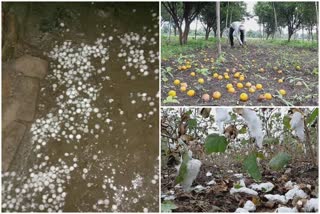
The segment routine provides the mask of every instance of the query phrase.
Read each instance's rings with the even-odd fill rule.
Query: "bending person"
[[[234,46],[233,36],[235,36],[238,40],[241,46],[243,46],[245,43],[245,28],[243,22],[232,22],[230,26],[229,33],[229,38],[232,49]]]

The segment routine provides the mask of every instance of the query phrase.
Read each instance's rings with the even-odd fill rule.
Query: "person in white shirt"
[[[241,46],[243,46],[245,43],[245,27],[243,22],[241,22],[235,21],[237,22],[232,22],[230,26],[229,33],[229,38],[232,49],[234,46],[233,36],[235,36],[238,40]]]

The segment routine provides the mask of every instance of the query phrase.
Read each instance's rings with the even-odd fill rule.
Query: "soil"
[[[286,105],[303,106],[316,106],[318,103],[318,80],[317,76],[318,60],[318,54],[316,50],[283,46],[265,45],[258,45],[251,42],[244,48],[236,47],[232,49],[226,44],[222,46],[222,50],[225,51],[224,60],[217,64],[217,52],[215,48],[210,48],[193,51],[182,55],[183,59],[179,61],[179,56],[175,56],[169,59],[162,59],[162,70],[171,66],[173,78],[169,74],[167,82],[162,79],[162,103],[167,98],[169,90],[175,90],[177,93],[177,99],[180,103],[168,103],[163,105],[184,105],[188,106],[197,105],[226,106],[282,106]],[[236,84],[239,80],[233,77],[233,73],[237,71],[241,72],[245,77],[243,85],[248,81],[253,85],[260,83],[264,88],[253,93],[248,92],[248,88],[237,89]],[[187,90],[193,89],[197,94],[193,97],[189,97],[185,92],[181,92],[179,87],[172,84],[175,79],[188,83]],[[209,102],[204,102],[201,98],[203,94],[207,93],[211,96],[216,91],[220,91],[222,96],[218,101],[211,98]],[[230,79],[219,80],[213,77],[213,73],[224,74],[228,68]],[[258,100],[259,94],[270,93],[273,95],[273,99],[260,101]],[[184,60],[189,60],[191,65],[190,69],[180,71],[177,67],[185,64]],[[239,95],[244,92],[249,95],[249,99],[246,103],[239,100]],[[236,90],[233,94],[227,92],[226,85],[231,82]],[[197,68],[207,68],[210,73],[207,75],[197,73]],[[282,97],[277,92],[281,89],[286,90],[287,94]],[[202,85],[198,83],[198,78],[202,78],[206,81]],[[189,74],[193,71],[196,72],[195,78]],[[283,79],[283,83],[278,83],[278,79]],[[300,71],[296,69],[297,65],[301,67]],[[259,71],[260,67],[264,69],[264,72]],[[276,71],[282,70],[281,75]],[[212,57],[214,61],[211,61]]]

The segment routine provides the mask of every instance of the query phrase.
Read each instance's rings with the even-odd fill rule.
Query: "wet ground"
[[[299,106],[316,106],[318,102],[318,58],[318,54],[316,50],[263,44],[257,44],[250,40],[246,48],[236,47],[232,49],[225,44],[221,47],[225,55],[219,59],[215,48],[209,48],[182,54],[169,59],[162,59],[162,69],[171,70],[172,77],[167,73],[168,81],[162,81],[162,102],[165,105],[188,105],[237,106],[284,106],[288,105]],[[180,104],[170,102],[164,103],[170,90],[175,90],[177,95],[176,99]],[[253,93],[249,92],[249,87],[244,86],[248,82],[254,86],[257,84],[262,84],[263,90],[257,90]],[[187,83],[187,89],[185,92],[180,91],[180,85],[176,86],[172,82],[177,79],[182,83]],[[259,96],[269,92],[274,97],[270,100],[260,99]],[[249,97],[248,101],[244,102],[240,101],[239,97],[241,93],[246,93]],[[235,88],[235,93],[228,93],[226,86],[229,82]],[[220,99],[213,99],[212,95],[215,91],[219,91],[222,95]],[[239,72],[244,76],[244,80],[240,81],[239,78],[234,78],[235,72]],[[206,102],[202,100],[202,96],[207,93],[211,96],[210,100]],[[186,94],[188,90],[195,90],[195,95],[191,97]],[[187,66],[187,60],[192,67],[183,70],[178,68],[182,66]],[[280,96],[278,91],[283,88],[286,92],[286,96]],[[214,72],[222,76],[221,81],[213,77]],[[204,84],[197,83],[199,78],[204,78]],[[237,83],[243,83],[243,88],[237,88]],[[228,73],[229,79],[224,78],[224,73]],[[196,76],[190,76],[191,72],[195,72]],[[278,83],[280,78],[283,83]],[[263,71],[259,70],[263,67]]]
[[[30,122],[25,124],[27,129],[7,170],[2,172],[2,211],[63,211],[84,212],[107,211],[137,212],[158,211],[158,73],[158,3],[127,3],[123,4],[107,3],[57,3],[58,19],[45,25],[45,19],[40,18],[40,27],[49,26],[46,31],[25,39],[31,48],[20,52],[33,54],[49,61],[48,75],[41,81],[35,118]],[[38,5],[31,10],[38,11],[42,8]],[[43,4],[44,10],[51,4]],[[29,20],[37,20],[32,15]],[[33,33],[40,29],[31,29]],[[36,43],[38,48],[32,48]]]

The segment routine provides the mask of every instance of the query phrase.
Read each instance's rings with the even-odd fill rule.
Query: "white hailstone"
[[[100,129],[100,125],[99,124],[95,124],[95,129]]]
[[[99,157],[97,155],[93,155],[93,160],[95,160]]]
[[[148,208],[143,208],[143,212],[146,213],[148,212]]]
[[[137,116],[138,118],[142,118],[144,116],[140,113],[138,113]]]
[[[112,210],[117,210],[117,205],[112,205]]]
[[[49,160],[49,157],[47,156],[44,157],[45,160]]]
[[[76,137],[76,139],[80,140],[81,139],[81,135],[79,134],[77,134]]]
[[[99,112],[97,115],[97,118],[101,118],[102,116],[101,112],[100,114]]]
[[[39,210],[43,211],[45,209],[44,205],[40,204],[42,205],[39,205]]]
[[[60,193],[64,191],[63,190],[60,186],[57,190],[59,194]]]
[[[88,173],[88,169],[86,168],[84,168],[83,171],[84,174],[87,174]]]
[[[99,109],[98,108],[94,108],[94,112],[97,113],[99,112]]]
[[[71,134],[69,136],[70,139],[73,139],[74,136]]]
[[[152,179],[151,183],[154,184],[158,183],[155,181],[157,180]]]
[[[131,103],[134,104],[137,102],[134,100],[132,100]]]

